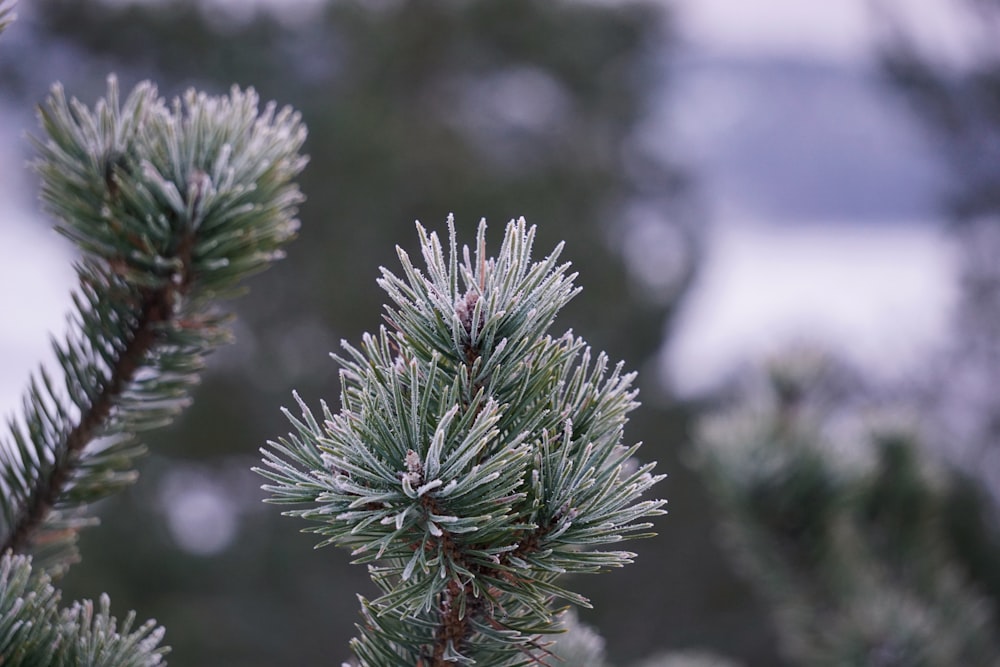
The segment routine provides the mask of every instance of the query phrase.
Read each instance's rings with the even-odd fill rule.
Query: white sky
[[[26,114],[0,106],[0,117],[9,121],[0,125],[0,274],[0,362],[0,418],[7,417],[18,404],[29,375],[37,368],[41,360],[49,357],[49,336],[64,330],[67,312],[71,304],[69,291],[76,282],[72,264],[73,258],[68,242],[39,222],[35,194],[30,191],[30,181],[23,157],[26,144],[22,133],[29,128],[13,127],[9,119],[28,119]]]
[[[924,224],[864,226],[840,222],[789,227],[742,221],[735,224],[714,225],[708,240],[708,258],[694,287],[680,313],[680,327],[662,356],[662,368],[669,385],[681,395],[695,395],[711,389],[747,361],[766,358],[790,346],[818,344],[858,365],[879,380],[905,380],[929,352],[941,347],[949,335],[949,315],[955,301],[954,249],[938,225]]]

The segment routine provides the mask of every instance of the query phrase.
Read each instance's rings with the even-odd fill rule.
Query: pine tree
[[[76,543],[79,530],[96,522],[87,507],[136,480],[135,461],[144,452],[138,434],[166,424],[186,405],[209,352],[228,339],[226,316],[216,304],[239,291],[242,279],[269,266],[296,232],[295,211],[302,198],[292,180],[306,164],[299,152],[306,132],[296,112],[269,104],[260,111],[256,93],[234,88],[228,96],[213,97],[191,91],[169,105],[149,82],[140,84],[122,101],[112,76],[105,96],[91,108],[67,97],[57,84],[40,114],[44,137],[35,139],[44,205],[57,220],[57,230],[76,244],[82,254],[76,266],[79,282],[66,338],[53,344],[61,377],[41,368],[31,379],[20,416],[9,421],[7,434],[0,439],[0,660],[5,665],[95,665],[120,667],[163,664],[162,630],[152,621],[137,626],[131,613],[120,623],[111,615],[108,597],[60,607],[60,594],[51,582],[78,558]],[[11,19],[9,4],[0,8],[0,27]]]
[[[643,519],[662,513],[663,500],[639,500],[660,478],[632,459],[639,445],[622,445],[625,416],[636,407],[632,375],[569,332],[556,338],[547,334],[557,312],[578,292],[567,264],[558,264],[561,245],[540,262],[530,260],[535,231],[522,220],[509,223],[497,257],[486,257],[485,223],[480,224],[474,251],[459,247],[451,220],[447,254],[436,234],[418,227],[425,269],[417,269],[401,248],[402,278],[383,268],[379,282],[393,303],[386,308],[386,324],[335,360],[341,365],[341,409],[336,414],[323,402],[319,419],[297,395],[301,417],[286,411],[294,430],[263,450],[271,502],[309,505],[286,513],[320,524],[307,529],[324,537],[321,543],[343,546],[367,569],[383,595],[373,600],[362,599],[363,619],[352,647],[362,666],[475,664],[495,666],[549,664],[546,636],[559,629],[555,599],[586,606],[588,600],[557,583],[566,574],[595,572],[629,563],[635,554],[602,549],[627,537],[643,537],[650,524]]]

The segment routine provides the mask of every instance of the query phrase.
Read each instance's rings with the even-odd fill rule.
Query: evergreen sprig
[[[108,80],[107,96],[90,109],[55,87],[40,115],[46,138],[34,140],[40,155],[34,164],[42,179],[42,198],[62,234],[74,241],[83,254],[76,267],[79,280],[66,339],[53,344],[63,378],[57,379],[43,368],[31,379],[20,418],[9,421],[9,434],[0,441],[0,552],[34,553],[34,566],[56,575],[75,559],[77,530],[93,521],[82,512],[87,505],[134,481],[133,461],[144,451],[135,435],[168,422],[186,404],[207,352],[227,339],[226,318],[214,305],[219,298],[234,294],[240,280],[281,256],[281,246],[294,236],[298,223],[294,216],[301,196],[292,179],[306,164],[299,152],[306,134],[297,113],[269,105],[259,111],[257,94],[234,88],[228,96],[214,97],[190,91],[169,106],[150,83],[142,83],[121,103],[114,77]],[[102,619],[81,607],[80,619]]]
[[[6,552],[0,559],[0,655],[4,667],[78,667],[82,665],[113,665],[117,667],[153,667],[165,664],[163,657],[168,650],[159,646],[164,634],[164,629],[149,621],[134,629],[135,616],[132,612],[120,623],[110,615],[110,600],[103,595],[96,607],[92,601],[77,602],[61,611],[58,606],[60,596],[47,575],[33,571],[30,557]]]
[[[334,356],[341,367],[341,411],[335,414],[323,402],[321,421],[296,394],[301,418],[286,412],[294,431],[263,449],[269,502],[311,505],[285,513],[319,523],[307,530],[350,550],[357,563],[365,563],[382,596],[362,602],[363,621],[352,647],[361,664],[368,666],[474,664],[496,666],[546,664],[548,652],[539,635],[559,631],[552,605],[556,598],[587,606],[586,598],[561,586],[557,579],[568,573],[595,572],[629,563],[635,554],[604,548],[627,537],[647,537],[647,518],[663,513],[663,500],[639,500],[661,478],[632,459],[638,446],[621,445],[627,414],[637,406],[633,377],[570,333],[555,338],[546,334],[558,312],[578,291],[566,264],[557,263],[562,245],[539,263],[530,259],[536,231],[522,220],[509,224],[498,256],[486,257],[485,222],[479,226],[475,252],[458,250],[454,225],[449,219],[450,243],[447,255],[436,235],[417,225],[426,270],[420,271],[401,248],[402,277],[383,268],[379,282],[393,303],[385,308],[387,325],[364,337],[360,349],[345,343],[346,356]]]

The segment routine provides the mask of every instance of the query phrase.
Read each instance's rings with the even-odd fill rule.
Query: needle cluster
[[[665,501],[639,499],[660,477],[633,459],[639,445],[622,445],[627,414],[637,406],[633,377],[570,332],[555,338],[547,333],[558,311],[579,291],[559,257],[561,245],[542,261],[531,261],[535,230],[522,220],[509,223],[498,255],[486,257],[485,223],[480,224],[474,253],[466,246],[459,251],[452,221],[447,254],[436,234],[418,228],[425,269],[417,269],[401,248],[402,276],[383,269],[379,282],[390,298],[383,327],[335,360],[341,365],[341,410],[335,414],[324,402],[320,419],[297,396],[301,417],[286,412],[294,431],[263,449],[270,502],[309,505],[287,513],[319,524],[308,529],[349,550],[357,563],[365,563],[383,595],[363,602],[363,620],[352,646],[359,663],[370,666],[478,664],[492,666],[554,664],[542,636],[557,630],[556,599],[587,606],[587,599],[559,584],[565,574],[596,572],[630,563],[634,553],[606,548],[628,536],[642,538]]]

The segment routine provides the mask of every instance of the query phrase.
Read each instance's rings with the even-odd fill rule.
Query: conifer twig
[[[637,406],[632,374],[610,366],[604,353],[594,357],[583,341],[569,333],[554,339],[546,333],[558,312],[578,291],[566,264],[557,263],[561,246],[540,262],[531,259],[535,231],[522,220],[509,223],[499,253],[492,259],[485,255],[485,222],[479,228],[474,256],[466,246],[460,254],[452,221],[447,254],[436,236],[417,226],[426,269],[418,269],[400,249],[402,277],[383,269],[379,282],[390,297],[385,327],[364,337],[360,350],[345,343],[346,357],[334,356],[342,367],[341,411],[335,415],[324,403],[320,421],[297,395],[301,418],[286,412],[294,431],[265,448],[263,474],[271,502],[310,505],[287,513],[319,523],[308,530],[349,549],[358,563],[365,563],[383,595],[362,602],[363,621],[352,647],[361,665],[441,667],[474,663],[498,667],[555,664],[543,636],[561,631],[553,603],[557,598],[587,606],[586,598],[557,584],[566,573],[596,572],[630,563],[635,554],[602,549],[627,537],[648,536],[646,519],[663,513],[663,500],[639,500],[661,478],[633,460],[638,446],[621,445],[627,414]]]
[[[44,369],[31,381],[20,420],[10,421],[9,438],[0,443],[0,550],[35,554],[37,565],[57,574],[75,559],[76,531],[93,521],[81,514],[86,505],[134,481],[133,460],[143,452],[136,433],[166,424],[187,404],[190,388],[197,382],[205,355],[229,337],[217,301],[236,292],[243,277],[267,267],[297,230],[296,209],[301,197],[292,179],[306,163],[299,151],[306,135],[297,113],[269,105],[259,111],[256,93],[235,88],[225,98],[189,92],[168,106],[150,83],[142,83],[121,103],[113,76],[106,96],[91,109],[66,97],[58,84],[40,114],[45,137],[35,139],[43,202],[58,221],[57,230],[75,242],[84,254],[77,266],[79,283],[66,339],[53,343],[64,381],[56,384]]]
[[[181,288],[169,282],[156,289],[141,291],[148,292],[142,300],[135,323],[124,339],[128,341],[108,371],[107,381],[86,412],[82,413],[67,434],[63,443],[55,446],[66,454],[49,470],[46,478],[38,480],[36,491],[13,526],[5,543],[0,546],[0,552],[8,551],[21,552],[28,548],[33,532],[40,527],[65,491],[72,478],[75,461],[87,445],[96,438],[114,408],[118,398],[132,381],[157,342],[157,328],[170,325],[174,317],[174,296],[181,293]]]

